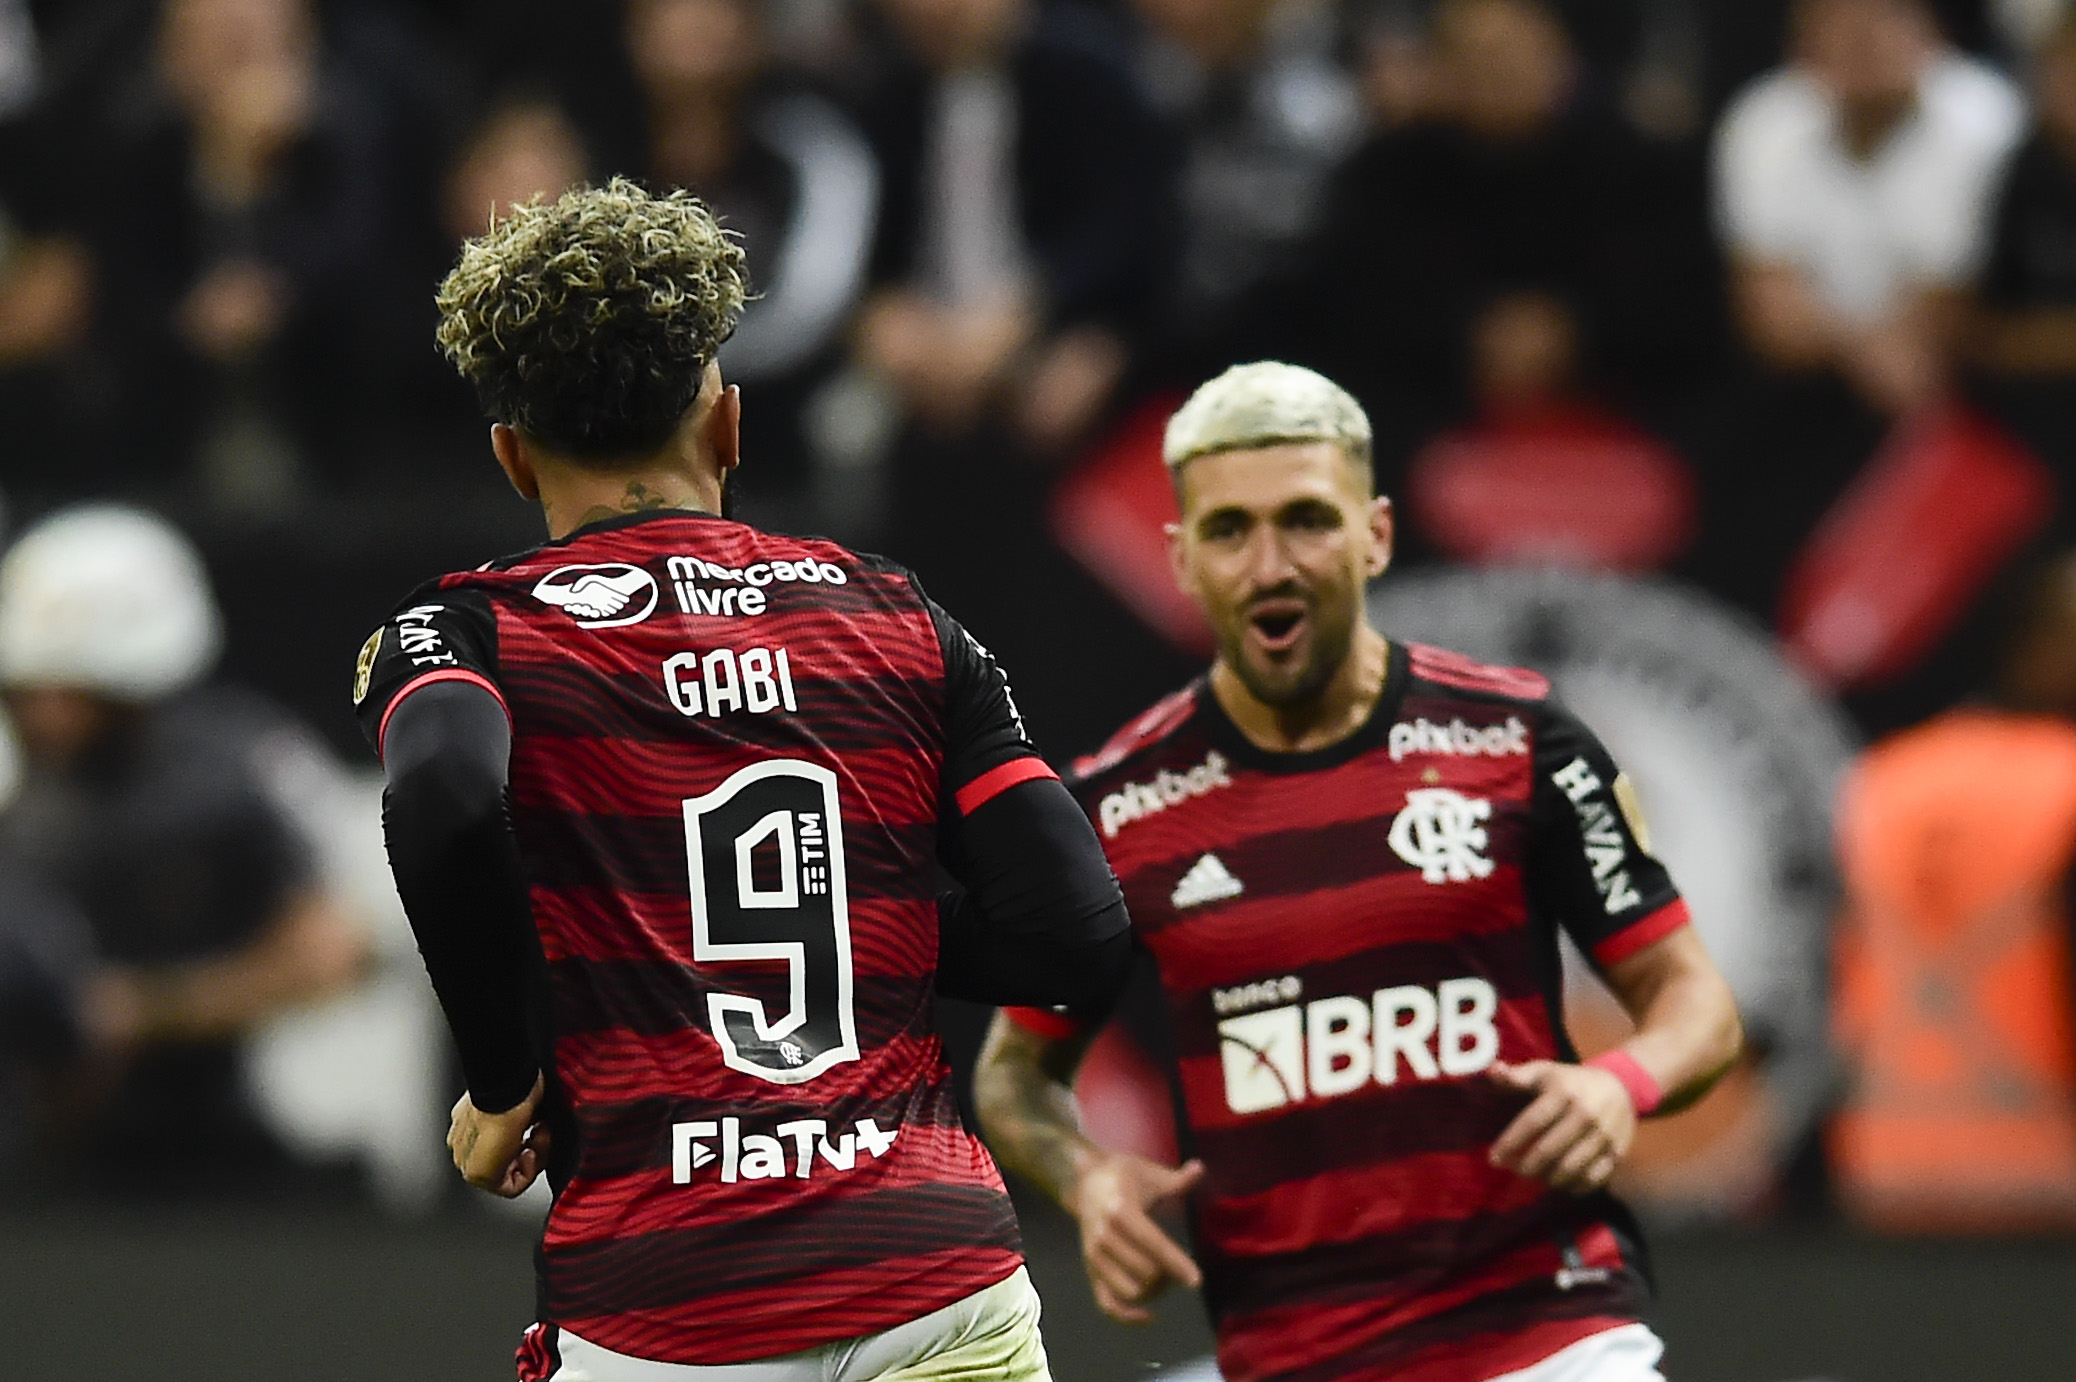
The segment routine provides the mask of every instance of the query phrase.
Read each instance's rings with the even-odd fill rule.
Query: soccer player
[[[742,405],[714,363],[744,301],[743,253],[697,200],[616,182],[518,209],[468,245],[439,292],[439,342],[492,415],[491,449],[515,489],[543,506],[550,542],[420,588],[362,647],[353,699],[386,770],[385,824],[394,874],[467,1076],[448,1142],[469,1182],[509,1197],[545,1171],[555,1192],[539,1252],[539,1318],[518,1354],[524,1382],[1046,1378],[1046,1366],[1012,1210],[989,1156],[961,1124],[932,1016],[932,989],[984,1001],[1101,1002],[1130,968],[1129,922],[1093,829],[1027,740],[1003,676],[985,651],[897,566],[823,541],[772,536],[720,516]],[[939,863],[964,886],[939,899],[932,887]]]
[[[1164,442],[1182,513],[1171,539],[1175,574],[1211,618],[1219,650],[1208,675],[1149,710],[1077,770],[1074,790],[1099,829],[1163,988],[1188,1161],[1180,1170],[1093,1145],[1078,1130],[1067,1086],[1101,1010],[998,1015],[975,1079],[981,1122],[999,1158],[1050,1192],[1079,1219],[1086,1267],[1100,1307],[1129,1322],[1170,1279],[1203,1287],[1229,1382],[1465,1382],[1494,1378],[1653,1380],[1661,1344],[1639,1320],[1646,1275],[1633,1221],[1605,1190],[1642,1117],[1691,1104],[1730,1066],[1742,1040],[1734,1005],[1662,866],[1649,855],[1629,785],[1594,736],[1553,701],[1543,677],[1385,639],[1364,619],[1364,587],[1390,560],[1392,509],[1372,488],[1369,421],[1346,392],[1309,370],[1265,362],[1235,368],[1202,387],[1171,420]],[[1638,1025],[1621,1049],[1579,1065],[1562,1026],[1559,927],[1592,959]],[[1166,1236],[1152,1214],[1188,1198],[1197,1258]]]

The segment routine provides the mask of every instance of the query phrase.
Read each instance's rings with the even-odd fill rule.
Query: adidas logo
[[[1237,896],[1244,891],[1243,886],[1214,854],[1207,853],[1198,860],[1178,882],[1171,896],[1171,904],[1179,910]]]

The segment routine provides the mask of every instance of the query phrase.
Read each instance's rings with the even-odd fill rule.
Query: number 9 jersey
[[[899,568],[824,541],[779,537],[711,516],[669,510],[616,518],[522,555],[422,586],[363,646],[353,689],[359,717],[378,752],[395,708],[421,688],[462,679],[493,693],[511,718],[510,808],[543,966],[536,1002],[555,1195],[538,1256],[540,1318],[610,1350],[670,1363],[722,1364],[801,1350],[910,1322],[1012,1275],[1022,1261],[1014,1216],[993,1161],[960,1121],[932,1013],[940,823],[1051,770],[1035,755],[995,662]]]

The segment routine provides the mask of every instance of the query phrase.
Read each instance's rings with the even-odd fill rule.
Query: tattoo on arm
[[[1083,1155],[1093,1147],[1082,1131],[1072,1092],[1073,1075],[1092,1040],[1093,1033],[1063,1040],[1047,1039],[1025,1030],[998,1014],[990,1031],[973,1079],[978,1116],[993,1152],[1003,1166],[1044,1190],[1056,1201],[1071,1209]]]

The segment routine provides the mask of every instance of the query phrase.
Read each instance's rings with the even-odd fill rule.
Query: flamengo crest
[[[1401,859],[1419,870],[1426,883],[1465,882],[1490,876],[1495,864],[1482,854],[1489,844],[1488,832],[1480,824],[1491,816],[1490,800],[1468,797],[1449,788],[1429,788],[1407,791],[1407,806],[1396,816],[1388,835],[1388,844]]]

